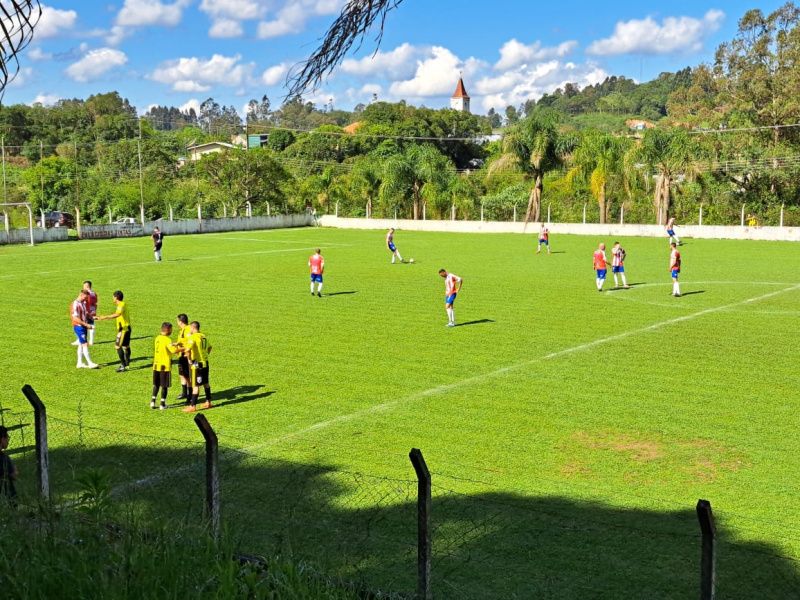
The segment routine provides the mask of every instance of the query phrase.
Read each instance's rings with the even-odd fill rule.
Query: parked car
[[[137,222],[135,218],[129,217],[125,217],[114,221],[113,224],[122,225],[133,225]]]
[[[37,223],[39,227],[74,227],[75,223],[75,219],[71,214],[60,211],[52,211],[44,213],[44,224],[41,220]]]

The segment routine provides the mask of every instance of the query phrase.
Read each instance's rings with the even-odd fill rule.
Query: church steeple
[[[470,97],[465,88],[462,77],[460,76],[454,93],[450,102],[451,108],[463,112],[470,113]]]

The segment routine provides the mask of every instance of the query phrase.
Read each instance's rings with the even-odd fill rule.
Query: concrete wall
[[[319,218],[319,224],[326,227],[357,229],[387,229],[391,227],[404,230],[471,233],[498,233],[539,234],[539,224],[529,223],[526,229],[521,222],[466,221],[406,220],[351,218],[343,218],[327,215]],[[675,232],[679,237],[717,239],[735,239],[789,241],[800,241],[800,227],[759,227],[678,225]],[[612,224],[552,223],[547,226],[553,234],[591,235],[597,237],[623,237],[627,236],[650,237],[667,237],[663,226],[653,225],[625,224]]]
[[[202,221],[196,219],[169,221],[145,222],[144,226],[137,224],[127,225],[85,225],[81,227],[81,238],[86,239],[128,237],[138,237],[152,234],[154,227],[158,226],[165,236],[233,231],[261,230],[310,226],[315,224],[313,216],[306,214],[286,215],[203,219]]]
[[[34,227],[33,231],[35,243],[39,243],[61,241],[66,241],[68,238],[68,229],[63,227],[44,229]],[[11,229],[8,233],[5,231],[0,231],[0,245],[7,244],[30,244],[30,233],[28,228],[24,229]]]

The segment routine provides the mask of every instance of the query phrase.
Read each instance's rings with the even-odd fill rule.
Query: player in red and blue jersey
[[[463,279],[452,273],[448,273],[445,269],[439,269],[439,275],[445,279],[445,300],[446,310],[448,317],[448,327],[455,327],[455,318],[453,305],[455,301],[456,297],[462,286],[463,282]]]
[[[386,240],[387,247],[392,254],[391,263],[395,265],[395,261],[396,257],[402,264],[404,262],[403,259],[395,245],[393,240],[395,229],[391,228],[387,231]]]
[[[87,293],[86,305],[87,311],[87,324],[94,325],[95,318],[97,314],[98,297],[92,288],[92,283],[89,279],[83,282],[83,288]],[[92,347],[94,340],[94,335],[95,329],[93,327],[88,330],[88,344]]]
[[[323,285],[324,259],[321,254],[321,250],[317,248],[314,255],[309,258],[308,263],[310,270],[311,283],[310,284],[311,295],[315,296],[315,283],[317,286],[316,296],[321,297],[321,292]]]
[[[596,282],[597,290],[601,293],[607,273],[607,266],[609,263],[607,262],[604,243],[600,243],[597,250],[593,253],[593,267],[596,273]]]
[[[621,275],[623,286],[626,290],[630,287],[627,283],[625,274],[624,263],[626,255],[625,251],[621,246],[620,242],[616,241],[612,248],[612,270],[614,281],[614,287],[618,289],[619,285],[618,279]]]
[[[547,253],[550,254],[551,252],[549,244],[549,229],[542,222],[540,225],[540,231],[538,241],[537,254],[540,253],[542,245],[545,245],[547,249]]]
[[[681,255],[677,248],[677,244],[673,241],[670,246],[671,247],[670,264],[669,270],[670,270],[673,283],[672,295],[676,297],[681,297],[680,286],[678,279],[681,269]]]
[[[72,326],[78,342],[76,368],[98,368],[98,365],[91,360],[88,349],[87,331],[93,327],[87,322],[88,314],[86,305],[86,301],[88,294],[85,290],[81,290],[78,297],[72,303],[70,309]],[[85,357],[86,365],[82,364]]]

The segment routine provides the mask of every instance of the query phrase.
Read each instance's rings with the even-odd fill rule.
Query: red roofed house
[[[460,76],[459,78],[456,89],[452,97],[451,98],[450,105],[452,109],[463,112],[470,113],[470,97],[467,93],[462,79]]]

